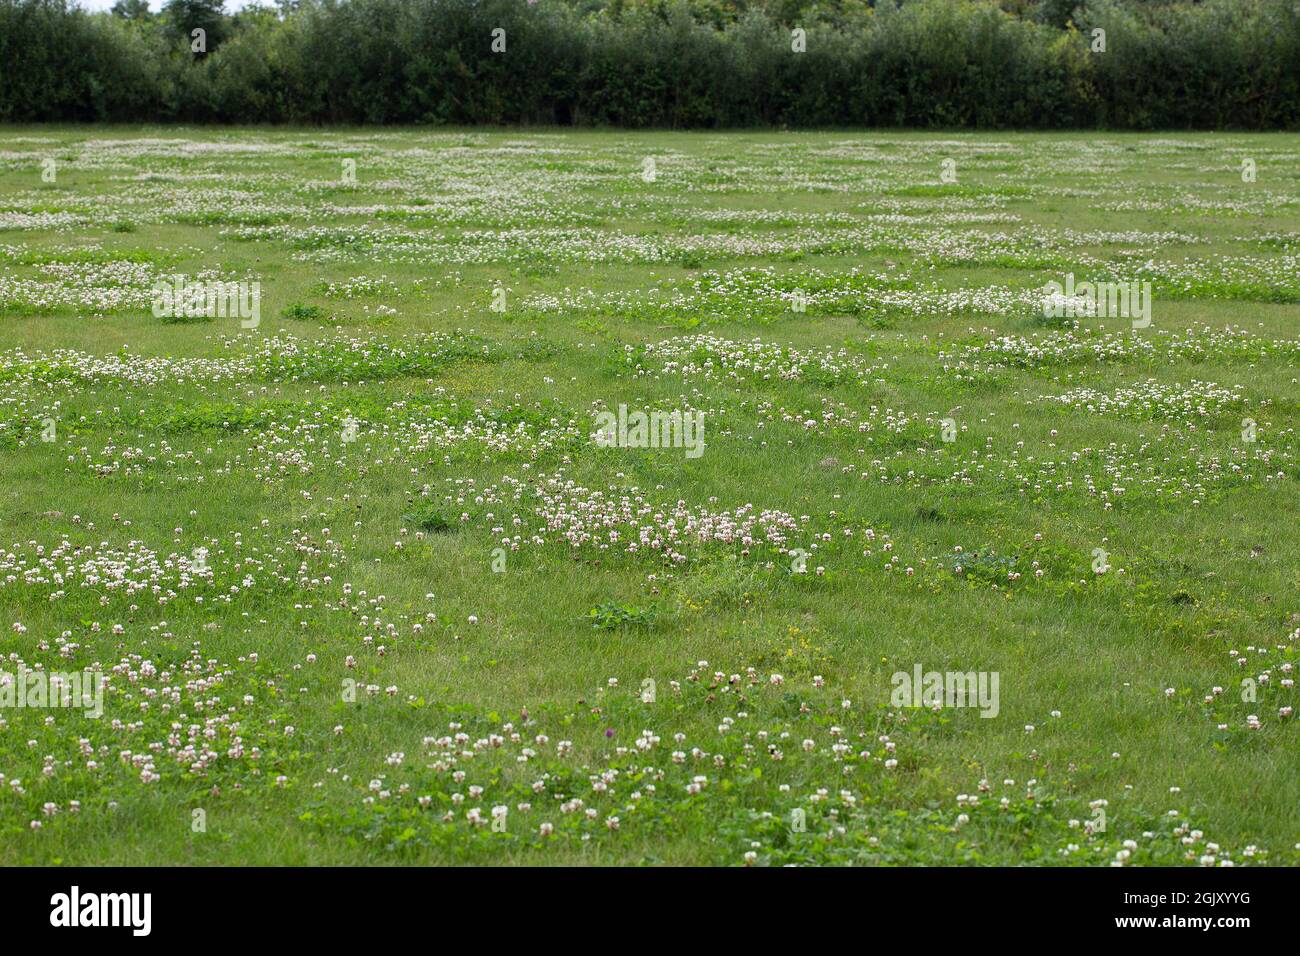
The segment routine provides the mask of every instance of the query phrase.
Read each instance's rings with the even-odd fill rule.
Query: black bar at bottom
[[[668,938],[689,939],[696,923],[704,935],[748,922],[752,931],[773,920],[807,927],[825,921],[827,929],[846,920],[864,929],[920,919],[930,942],[934,930],[963,936],[961,927],[1022,933],[1041,929],[1059,938],[1198,936],[1229,944],[1241,934],[1290,934],[1294,927],[1294,873],[1284,869],[1108,869],[1020,868],[810,869],[778,872],[665,869],[590,870],[369,868],[365,869],[91,869],[32,868],[0,872],[0,908],[6,928],[19,934],[91,934],[123,940],[244,941],[374,945],[412,919],[414,927],[433,917],[449,927],[462,918],[525,937],[552,938],[562,928],[627,933],[630,919],[649,932],[656,922]]]

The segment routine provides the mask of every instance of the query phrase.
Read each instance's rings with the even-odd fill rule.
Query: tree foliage
[[[219,0],[172,0],[153,18],[134,0],[120,0],[112,13],[89,14],[61,0],[0,0],[0,121],[85,120],[257,123],[549,123],[643,127],[834,126],[1109,128],[1296,128],[1300,123],[1300,7],[1292,0],[1207,0],[1199,3],[1128,0],[878,0],[298,0],[226,15]],[[187,37],[199,27],[207,32],[206,53],[194,53]],[[493,52],[493,30],[504,30],[505,52]],[[1096,50],[1095,30],[1104,31],[1104,53]]]

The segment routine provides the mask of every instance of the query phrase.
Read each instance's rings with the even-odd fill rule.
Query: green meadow
[[[613,133],[7,126],[0,135],[0,859],[10,864],[783,864],[1271,865],[1300,863],[1295,663],[1300,655],[1300,136],[1280,134]],[[602,430],[621,407],[657,427]]]

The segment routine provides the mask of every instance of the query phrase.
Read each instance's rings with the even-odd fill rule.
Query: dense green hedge
[[[511,0],[306,0],[292,12],[253,11],[230,18],[227,40],[201,57],[156,18],[133,19],[69,9],[65,0],[0,0],[0,121],[84,120],[205,122],[520,123],[682,127],[773,125],[808,126],[1213,128],[1300,128],[1300,3],[1295,0],[1208,0],[1202,3],[1138,3],[1133,0],[1078,0],[1060,22],[1008,13],[998,3],[970,0],[894,0],[808,17],[805,52],[793,53],[791,29],[757,8],[710,23],[684,1],[584,9],[570,2]],[[505,29],[506,52],[491,52],[493,29]],[[1105,52],[1093,52],[1092,29],[1105,29]]]

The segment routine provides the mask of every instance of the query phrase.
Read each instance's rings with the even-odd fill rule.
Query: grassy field
[[[1293,665],[1300,653],[1300,336],[1300,137],[1279,135],[644,134],[640,133],[0,128],[0,606],[7,705],[0,707],[0,863],[55,863],[1288,864],[1300,863],[1300,768]],[[1150,323],[1115,314],[1045,315],[1045,285],[1151,282]],[[603,436],[602,411],[702,413],[702,447],[644,447]],[[189,316],[159,306],[157,282],[248,282],[248,314]],[[19,706],[18,682],[89,671],[104,708]],[[984,680],[985,699],[899,700],[899,680],[917,670]]]

